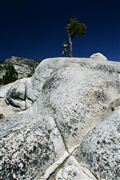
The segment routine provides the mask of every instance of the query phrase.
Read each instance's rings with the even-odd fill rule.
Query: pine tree
[[[4,85],[9,83],[13,82],[18,79],[18,74],[14,67],[10,62],[6,67],[6,72],[4,76],[3,77],[3,83]]]
[[[70,53],[69,54],[71,58],[72,56],[72,52],[73,54],[72,50],[73,52],[72,47],[73,41],[76,35],[77,36],[81,36],[85,35],[86,31],[86,25],[84,23],[80,23],[77,18],[73,18],[69,20],[71,21],[69,22],[71,23],[67,24],[66,30],[68,34],[69,40],[70,49]]]

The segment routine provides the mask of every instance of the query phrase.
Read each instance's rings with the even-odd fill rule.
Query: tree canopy
[[[76,35],[77,36],[82,36],[86,34],[86,25],[83,23],[79,22],[77,18],[72,18],[71,17],[70,22],[71,23],[67,24],[66,29],[67,32],[69,37],[70,51],[70,56],[72,56],[72,43]]]
[[[9,83],[13,82],[18,79],[18,74],[14,67],[10,62],[6,67],[6,72],[4,76],[3,77],[3,83],[4,85]]]

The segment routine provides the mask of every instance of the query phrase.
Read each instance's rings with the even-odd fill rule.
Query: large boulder
[[[93,127],[95,127],[98,122],[102,121],[105,116],[111,111],[110,104],[115,101],[118,97],[119,93],[119,87],[118,70],[117,63],[103,62],[98,63],[87,59],[71,59],[54,59],[45,61],[37,68],[35,73],[32,79],[32,84],[34,84],[33,91],[32,95],[38,96],[36,103],[32,106],[37,106],[38,109],[41,109],[41,101],[43,101],[44,106],[51,110],[54,117],[59,128],[65,140],[67,149],[71,152],[80,142],[83,135],[89,131]]]
[[[25,78],[18,80],[12,83],[0,87],[0,96],[1,112],[5,117],[20,111],[23,110],[27,109],[28,108],[32,105],[32,101],[26,98],[26,86],[27,80],[28,82],[30,78]]]
[[[25,111],[4,119],[0,121],[1,143],[1,148],[0,152],[2,152],[1,159],[1,178],[10,179],[10,178],[23,179],[42,179],[52,178],[51,173],[57,180],[57,177],[64,177],[64,171],[66,175],[65,177],[69,177],[69,171],[71,167],[72,169],[71,173],[77,172],[75,178],[72,174],[69,178],[74,179],[80,176],[86,178],[84,171],[81,165],[77,167],[77,164],[80,164],[79,159],[77,160],[72,156],[81,143],[84,137],[91,130],[104,120],[105,118],[119,106],[120,82],[119,76],[120,72],[119,63],[106,61],[95,61],[88,58],[55,58],[44,60],[37,68],[34,75],[25,82],[25,88],[18,88],[22,85],[15,86],[17,94],[17,102],[21,101],[25,102]],[[13,106],[15,104],[16,96],[11,96],[14,88],[14,85],[8,93],[8,97],[6,96],[9,104],[9,99],[12,97]],[[89,172],[87,176],[91,178],[94,177],[89,170],[90,167],[86,168],[85,172]],[[55,174],[53,173],[57,170]]]
[[[83,139],[81,144],[80,147],[75,154],[76,159],[80,162],[86,163],[86,166],[88,166],[91,172],[99,179],[119,180],[120,178],[120,108],[113,113],[105,119],[105,121],[101,123],[87,134],[85,138]]]
[[[20,107],[21,109],[25,109],[25,101],[26,97],[25,90],[25,86],[26,78],[25,80],[24,78],[25,81],[22,80],[24,79],[21,80],[19,80],[14,83],[13,86],[12,85],[6,95],[6,103],[12,105],[16,107]]]
[[[22,113],[24,114],[15,115],[11,118],[2,119],[0,122],[0,179],[4,179],[8,180],[13,179],[40,179],[41,176],[43,176],[43,179],[47,179],[52,171],[57,168],[58,165],[62,163],[64,159],[69,155],[66,150],[59,131],[55,124],[54,119],[48,116],[44,116],[44,117],[40,114],[36,116],[32,114]]]
[[[103,54],[99,53],[95,53],[91,55],[90,58],[95,60],[106,61],[107,59]]]

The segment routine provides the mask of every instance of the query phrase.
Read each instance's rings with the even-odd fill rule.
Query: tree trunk
[[[72,57],[72,42],[70,34],[68,34],[69,38],[69,44],[70,48],[69,52],[69,56]]]

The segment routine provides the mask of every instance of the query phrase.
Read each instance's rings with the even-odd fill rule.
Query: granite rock
[[[32,179],[39,180],[51,178],[51,174],[54,174],[54,179],[57,180],[58,177],[63,176],[71,178],[74,180],[80,176],[86,178],[85,172],[89,172],[91,178],[107,177],[111,178],[112,170],[112,161],[107,158],[107,163],[109,164],[108,175],[105,174],[105,164],[100,165],[95,174],[96,163],[94,166],[92,158],[97,157],[92,147],[96,147],[95,141],[92,145],[91,139],[94,137],[96,139],[102,139],[102,135],[104,136],[104,125],[108,130],[109,118],[106,119],[110,114],[117,110],[119,105],[120,83],[120,70],[119,63],[107,61],[96,61],[89,58],[53,58],[42,61],[31,78],[27,79],[24,83],[19,81],[19,85],[13,84],[7,89],[4,97],[9,105],[12,98],[11,105],[16,106],[24,110],[0,120],[0,178],[7,180],[11,178],[20,180],[25,179]],[[115,127],[118,128],[119,123],[117,121],[113,121],[109,127],[109,131],[106,138],[109,140],[113,128],[114,134],[118,133]],[[119,151],[109,150],[112,156],[119,157]],[[86,152],[86,159],[81,159],[84,148]],[[99,128],[98,123],[101,127],[101,131],[97,133],[95,132],[94,128]],[[101,150],[98,144],[98,156],[101,156]],[[100,169],[102,165],[105,175],[101,174]],[[119,173],[114,177],[119,180]],[[120,164],[116,164],[116,169],[118,170]],[[89,159],[89,149],[91,152],[90,161]],[[24,109],[20,103],[21,100],[24,105]],[[90,137],[88,133],[92,131],[94,135],[90,133]],[[69,176],[70,169],[72,174]],[[72,176],[77,173],[76,177]],[[101,134],[100,138],[98,134]],[[88,138],[88,144],[86,142]],[[113,165],[115,165],[116,159]]]
[[[75,158],[81,163],[82,161],[98,179],[115,180],[119,180],[120,178],[120,108],[118,108],[102,122],[99,125],[94,128],[84,137],[80,146],[74,154]]]

